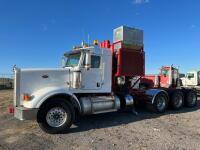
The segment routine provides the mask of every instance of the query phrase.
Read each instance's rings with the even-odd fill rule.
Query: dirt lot
[[[178,112],[169,110],[165,114],[161,115],[154,114],[143,110],[138,110],[139,114],[138,116],[125,112],[119,112],[96,115],[81,118],[77,124],[73,126],[69,133],[54,135],[48,135],[40,130],[36,122],[30,121],[21,122],[13,118],[13,116],[7,113],[7,107],[12,104],[12,91],[6,90],[0,92],[0,149],[66,149],[103,149],[154,149],[188,149],[200,149],[200,101],[196,108],[185,108]]]

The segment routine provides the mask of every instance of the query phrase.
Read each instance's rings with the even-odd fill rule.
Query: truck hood
[[[15,83],[14,98],[17,104],[15,105],[22,105],[22,100],[23,94],[25,94],[26,93],[30,95],[35,92],[44,88],[51,87],[56,87],[69,88],[70,80],[70,69],[68,68],[59,68],[51,69],[43,68],[39,68],[37,69],[15,69]]]

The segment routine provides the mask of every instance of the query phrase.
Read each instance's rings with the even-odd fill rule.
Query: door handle
[[[97,87],[100,87],[101,85],[98,81],[97,83]]]

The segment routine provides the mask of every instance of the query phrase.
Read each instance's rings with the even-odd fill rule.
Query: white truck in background
[[[200,95],[200,70],[196,71],[190,71],[186,73],[185,77],[180,78],[182,83],[182,86],[189,88],[195,89],[196,90],[198,95]]]

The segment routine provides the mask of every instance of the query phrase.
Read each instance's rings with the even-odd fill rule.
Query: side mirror
[[[90,69],[91,65],[91,55],[88,53],[86,53],[85,60],[85,64],[84,64],[86,69]]]

